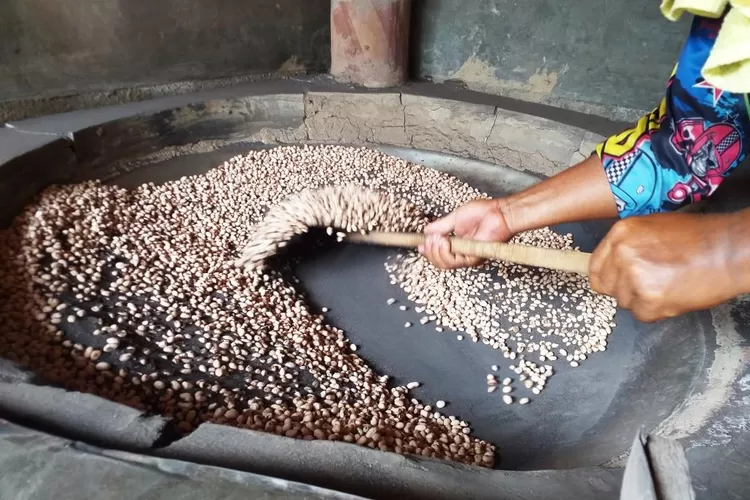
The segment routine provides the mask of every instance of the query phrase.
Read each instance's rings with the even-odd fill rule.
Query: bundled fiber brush
[[[427,218],[416,205],[392,195],[355,186],[331,186],[316,190],[305,190],[287,199],[269,210],[263,221],[254,228],[250,236],[250,240],[235,264],[248,269],[263,268],[266,260],[287,244],[293,237],[308,232],[311,227],[333,228],[349,233],[377,231],[389,232],[410,231],[422,231],[427,222]]]
[[[235,265],[249,269],[263,268],[266,260],[287,244],[294,236],[304,234],[312,227],[324,227],[344,231],[346,239],[350,242],[414,248],[424,241],[423,229],[427,222],[427,218],[416,205],[392,195],[355,186],[333,186],[317,190],[307,190],[289,198],[280,204],[270,209],[262,223],[256,226],[251,234],[250,241]],[[451,245],[454,252],[487,259],[502,260],[519,264],[543,267],[587,275],[590,253],[565,251],[496,242],[484,242],[451,237]]]

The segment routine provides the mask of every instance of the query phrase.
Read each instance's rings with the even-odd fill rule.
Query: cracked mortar
[[[322,142],[375,143],[450,153],[509,166],[516,169],[551,175],[569,166],[576,158],[587,156],[591,151],[581,151],[582,145],[604,139],[584,130],[566,126],[546,119],[505,110],[497,106],[482,105],[401,93],[367,94],[311,93],[305,97],[305,124],[309,132],[308,140]]]
[[[594,144],[604,138],[586,130],[522,112],[507,110],[493,103],[491,96],[485,96],[488,105],[429,95],[443,93],[437,86],[420,89],[420,95],[410,91],[390,92],[355,92],[307,90],[305,80],[284,80],[273,84],[262,82],[255,84],[261,93],[249,94],[240,88],[132,104],[126,108],[99,109],[37,121],[10,123],[8,127],[22,133],[47,135],[75,140],[81,163],[105,164],[119,161],[126,165],[138,159],[145,163],[199,150],[206,151],[237,141],[254,141],[271,144],[310,143],[344,143],[356,145],[390,145],[459,155],[545,175],[551,175],[588,156]],[[187,145],[177,137],[166,137],[170,130],[203,128],[196,134],[190,134],[200,146]],[[103,123],[104,137],[93,137],[92,123]],[[116,150],[118,156],[102,154],[101,148],[108,145]],[[80,141],[99,143],[98,150],[87,153],[88,146]],[[159,112],[148,117],[135,113]],[[145,139],[154,144],[147,150]]]
[[[296,123],[254,122],[252,126],[243,125],[242,133],[233,133],[229,138],[204,140],[191,144],[162,147],[154,153],[116,161],[110,176],[129,171],[139,166],[186,154],[211,151],[236,142],[258,142],[274,144],[301,143],[340,143],[373,145],[380,144],[443,152],[478,159],[547,175],[552,175],[590,154],[591,148],[582,149],[602,138],[581,129],[566,127],[544,119],[507,111],[497,107],[415,96],[402,93],[370,94],[320,93],[311,92],[303,96],[304,101],[300,107],[291,96],[287,96],[288,116],[301,115]],[[214,103],[208,107],[211,114],[222,109],[233,110],[247,108],[256,114],[269,107],[270,99],[247,98],[225,105]],[[204,110],[198,109],[188,113],[182,112],[173,118],[174,126],[202,119],[195,115],[206,114]],[[120,131],[116,129],[107,135],[114,136]]]

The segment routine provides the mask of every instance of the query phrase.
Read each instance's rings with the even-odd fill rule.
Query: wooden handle
[[[455,253],[493,260],[500,260],[525,265],[576,273],[587,276],[591,253],[559,250],[496,242],[487,242],[451,237],[451,248]],[[357,243],[363,243],[394,247],[415,248],[421,244],[426,237],[422,234],[414,233],[380,232],[375,231],[366,234],[356,233],[348,233],[345,239]]]

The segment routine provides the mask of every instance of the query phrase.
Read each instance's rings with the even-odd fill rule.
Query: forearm
[[[514,233],[560,223],[609,218],[617,217],[618,213],[610,187],[599,159],[595,154],[582,162],[556,175],[525,190],[498,201],[499,208],[510,230]]]
[[[726,230],[726,238],[728,250],[726,254],[727,264],[727,270],[733,281],[734,287],[732,296],[740,295],[750,293],[750,209],[745,209],[741,211],[725,215],[720,215],[717,217],[723,217],[727,219]]]
[[[709,309],[750,291],[750,210],[729,214],[658,213],[645,217],[630,217],[617,222],[594,251],[590,259],[589,274],[590,284],[596,292],[616,298],[619,306],[632,311],[637,319],[648,322],[675,316],[688,312]]]

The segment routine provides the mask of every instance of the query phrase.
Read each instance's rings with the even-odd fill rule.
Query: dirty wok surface
[[[392,285],[383,264],[400,250],[345,244],[322,244],[312,236],[295,244],[293,272],[300,280],[299,286],[314,309],[328,308],[327,321],[343,330],[359,348],[358,353],[380,373],[390,375],[395,385],[416,381],[422,385],[411,393],[429,405],[441,399],[448,403],[443,411],[469,421],[476,436],[498,445],[497,467],[509,469],[568,468],[602,464],[626,451],[637,428],[651,429],[681,403],[694,381],[704,356],[710,321],[708,313],[699,313],[653,325],[638,323],[629,313],[619,310],[606,352],[593,354],[576,369],[559,360],[552,363],[556,370],[543,393],[536,397],[524,388],[507,366],[515,363],[482,343],[472,343],[467,335],[460,342],[455,331],[436,332],[433,325],[419,325],[420,318],[397,285]],[[448,172],[495,197],[534,183],[537,178],[505,168],[432,153],[383,147],[383,151]],[[237,145],[218,151],[175,158],[137,170],[112,181],[126,188],[146,182],[162,182],[204,172],[236,154],[248,151],[249,145]],[[611,226],[611,221],[553,227],[556,231],[573,233],[576,245],[590,252]],[[486,377],[493,365],[499,365],[498,378],[514,378],[514,397],[530,396],[530,405],[504,405],[501,390],[488,395]],[[386,305],[388,298],[396,298],[396,305]],[[408,311],[400,311],[398,305],[409,305]],[[403,328],[406,321],[413,323],[412,328]]]

